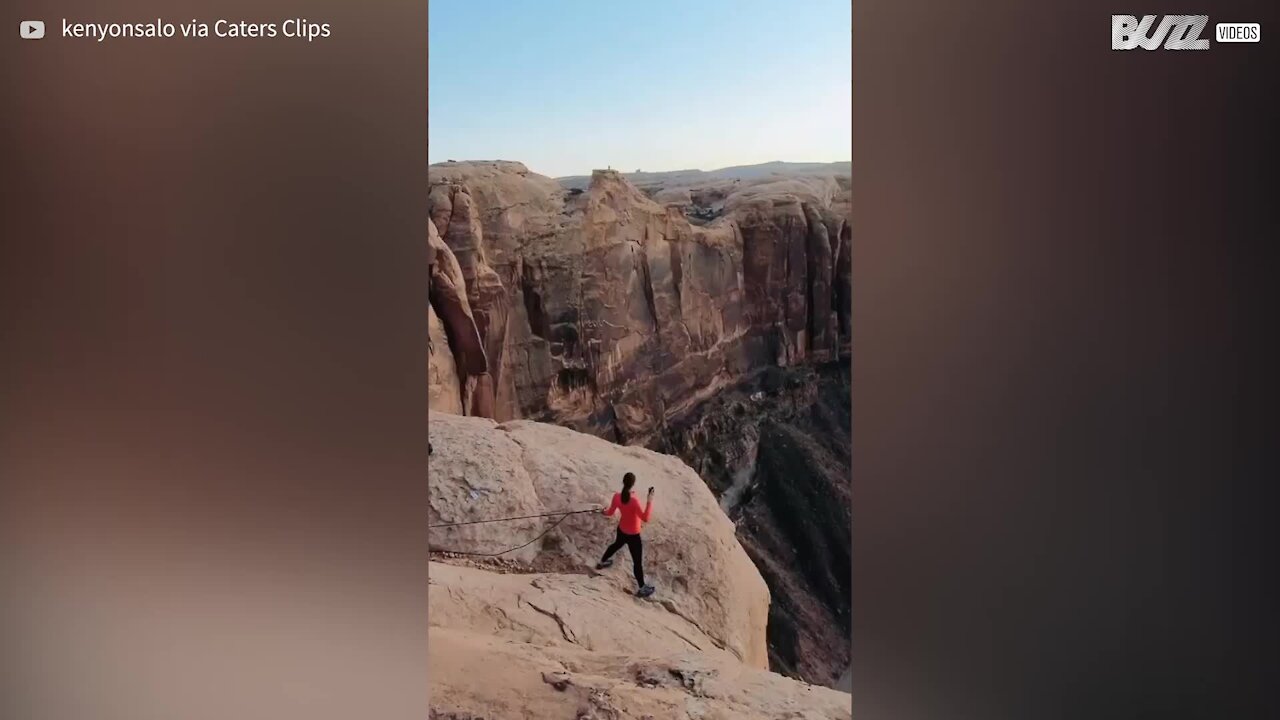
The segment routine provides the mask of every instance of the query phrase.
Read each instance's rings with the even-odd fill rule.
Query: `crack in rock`
[[[704,649],[681,633],[671,628],[671,633],[697,651],[703,651]]]
[[[572,629],[567,626],[563,618],[555,610],[549,611],[525,599],[520,598],[524,603],[537,612],[553,619],[557,624],[565,640],[575,645],[579,644],[575,634]]]

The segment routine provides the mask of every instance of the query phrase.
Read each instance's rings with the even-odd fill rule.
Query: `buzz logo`
[[[1162,46],[1167,50],[1210,50],[1210,39],[1200,37],[1208,22],[1208,15],[1165,15],[1152,33],[1152,28],[1159,16],[1147,14],[1140,19],[1132,15],[1112,15],[1112,50],[1132,50],[1138,48],[1146,50],[1155,50]]]

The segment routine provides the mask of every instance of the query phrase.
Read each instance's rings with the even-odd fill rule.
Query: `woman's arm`
[[[650,488],[648,493],[646,505],[642,513],[641,518],[645,523],[649,522],[651,516],[653,500],[653,488]]]
[[[607,509],[603,513],[605,516],[612,517],[619,508],[620,510],[619,497],[616,493],[612,499],[611,503]]]

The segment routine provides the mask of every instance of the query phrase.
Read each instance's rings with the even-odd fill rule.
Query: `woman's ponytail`
[[[623,505],[629,504],[631,497],[630,489],[634,484],[636,479],[633,473],[628,472],[624,475],[623,482],[623,489],[621,493],[621,501]]]

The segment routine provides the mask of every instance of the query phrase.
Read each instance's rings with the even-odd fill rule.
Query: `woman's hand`
[[[650,486],[648,490],[648,497],[650,497],[651,498],[654,494],[654,487]]]

